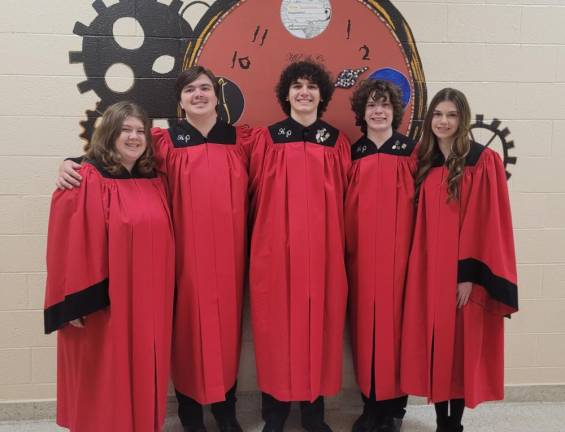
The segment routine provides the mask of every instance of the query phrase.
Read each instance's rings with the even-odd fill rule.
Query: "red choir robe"
[[[447,172],[441,152],[437,151],[433,166],[422,184],[419,198],[413,244],[410,257],[405,298],[401,360],[401,388],[407,393],[426,397],[434,402],[464,397],[466,406],[473,407],[483,401],[503,399],[504,336],[503,317],[518,310],[516,266],[510,208],[504,167],[498,155],[490,149],[476,143],[472,143],[460,185],[461,199],[447,202]],[[468,304],[458,310],[456,306],[457,282],[472,282],[472,292]]]
[[[166,400],[169,375],[174,287],[174,245],[173,232],[164,185],[159,177],[145,178],[138,176],[134,168],[133,175],[111,175],[97,164],[86,162],[80,170],[83,179],[81,187],[68,191],[57,191],[53,194],[47,240],[47,276],[44,317],[46,334],[58,329],[57,346],[57,423],[73,431],[85,432],[116,431],[152,432],[161,430],[166,414]],[[86,316],[84,328],[74,328],[67,322]]]
[[[350,165],[350,145],[344,134],[320,120],[306,128],[290,118],[256,132],[250,160],[251,216],[253,226],[250,257],[250,294],[258,383],[260,390],[282,401],[305,400],[312,401],[321,395],[334,395],[341,387],[343,334],[347,294],[347,284],[344,260],[344,224],[343,215],[347,175]]]
[[[365,136],[359,139],[352,147],[352,166],[347,194],[345,210],[348,273],[350,292],[349,304],[350,310],[350,331],[354,363],[357,381],[362,393],[369,398],[371,387],[373,365],[376,400],[386,400],[403,396],[400,387],[400,343],[404,289],[414,216],[414,195],[415,143],[408,138],[396,132],[379,148]]]
[[[246,264],[246,246],[248,175],[247,171],[248,159],[245,137],[249,136],[248,129],[234,127],[218,119],[206,138],[185,120],[168,130],[156,128],[152,130],[158,168],[166,175],[169,188],[176,243],[176,295],[172,363],[172,378],[176,390],[203,405],[225,400],[225,394],[235,383],[238,371],[241,342],[241,325],[243,286]]]

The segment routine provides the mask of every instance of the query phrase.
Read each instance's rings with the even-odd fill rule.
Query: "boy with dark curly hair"
[[[350,293],[350,329],[355,370],[364,403],[363,412],[353,426],[352,432],[399,432],[408,397],[400,390],[399,360],[403,293],[413,222],[414,207],[413,203],[414,191],[413,173],[415,168],[414,142],[396,131],[402,121],[403,109],[400,91],[394,84],[379,80],[365,80],[354,92],[351,103],[357,124],[364,134],[351,148],[352,166],[345,208],[347,259]]]
[[[255,131],[250,165],[251,216],[253,223],[250,258],[250,293],[258,382],[262,395],[262,415],[265,422],[263,432],[282,431],[290,410],[291,401],[300,401],[303,428],[311,432],[332,432],[324,420],[324,396],[337,394],[341,386],[343,333],[347,296],[347,282],[344,259],[344,204],[350,160],[350,145],[345,135],[320,118],[331,99],[334,87],[330,76],[322,66],[311,61],[300,61],[289,65],[282,73],[275,91],[282,108],[289,117],[267,128]]]

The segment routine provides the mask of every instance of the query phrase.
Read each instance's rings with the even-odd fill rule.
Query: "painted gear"
[[[70,63],[83,63],[87,79],[77,85],[81,94],[92,90],[101,98],[97,110],[102,111],[110,105],[121,100],[130,100],[143,106],[151,118],[176,118],[176,102],[174,88],[175,79],[182,70],[182,62],[189,40],[195,36],[190,25],[180,16],[181,0],[174,0],[168,5],[152,0],[120,0],[116,3],[107,7],[102,0],[96,0],[91,4],[98,14],[88,26],[80,22],[76,22],[73,32],[83,38],[82,51],[70,51],[69,56]],[[144,39],[142,45],[136,49],[129,49],[121,47],[113,36],[113,27],[117,20],[127,17],[135,18],[144,31]],[[117,92],[108,87],[105,76],[110,67],[119,63],[130,67],[134,75],[133,85],[125,92]],[[170,71],[162,74],[153,70],[154,61],[163,55],[171,56],[174,60],[174,65]],[[86,124],[80,123],[87,127],[91,127],[89,119]]]
[[[506,171],[506,176],[508,180],[512,175],[508,170],[508,165],[515,165],[518,157],[510,156],[509,151],[515,147],[513,140],[506,140],[510,133],[508,127],[500,128],[501,122],[499,119],[494,118],[490,124],[484,122],[484,114],[477,114],[476,116],[475,123],[471,124],[470,129],[473,140],[496,150],[502,157]],[[481,138],[485,135],[488,139],[479,139],[475,138],[476,134],[479,138],[478,131]],[[483,129],[486,130],[479,133],[478,129]],[[475,134],[472,132],[475,130]]]

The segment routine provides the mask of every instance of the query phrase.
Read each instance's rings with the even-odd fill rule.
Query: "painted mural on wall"
[[[398,131],[418,140],[427,100],[426,84],[423,67],[410,26],[389,0],[243,0],[189,1],[173,0],[167,4],[154,0],[121,0],[107,4],[102,0],[94,0],[92,6],[98,14],[90,24],[76,23],[73,32],[82,37],[82,52],[70,52],[70,63],[83,63],[86,79],[77,85],[80,92],[94,91],[100,99],[97,106],[87,110],[81,137],[89,139],[96,120],[109,105],[123,99],[133,100],[146,108],[152,118],[173,120],[179,115],[174,95],[174,81],[179,72],[193,65],[200,64],[210,68],[219,76],[221,86],[220,117],[232,123],[258,125],[270,124],[280,119],[282,112],[275,101],[274,88],[282,67],[292,61],[309,57],[324,64],[336,79],[334,97],[324,118],[344,131],[355,141],[359,133],[349,106],[349,98],[357,81],[371,77],[391,80],[402,89],[405,116]],[[501,127],[500,121],[485,122],[483,115],[477,115],[472,131],[476,140],[495,149],[503,156],[509,178],[508,166],[517,162],[509,153],[514,145],[508,138],[510,130]],[[134,22],[140,35],[137,44],[124,46],[114,33],[124,19]],[[128,70],[132,77],[132,84],[124,88],[116,88],[108,78],[117,67]],[[197,9],[203,12],[199,21],[191,26],[186,18]]]

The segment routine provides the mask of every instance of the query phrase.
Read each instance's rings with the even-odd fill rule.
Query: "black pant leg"
[[[263,392],[262,395],[262,417],[264,421],[268,424],[276,425],[282,427],[286,421],[289,415],[290,411],[291,403],[284,401],[280,401],[268,394]]]
[[[401,397],[387,400],[377,401],[373,403],[375,403],[377,415],[383,417],[392,417],[396,418],[403,419],[405,415],[408,398],[408,396],[403,396]]]
[[[225,396],[225,400],[220,402],[212,403],[211,406],[211,411],[216,421],[221,423],[228,420],[236,418],[236,393],[237,381],[233,387],[229,389]]]
[[[460,426],[461,424],[465,406],[465,402],[464,399],[451,399],[450,402],[450,415],[452,423],[456,426]]]
[[[175,390],[176,395],[178,403],[178,415],[181,422],[183,426],[190,427],[194,428],[203,427],[203,412],[202,405],[195,400]]]
[[[306,401],[300,401],[301,418],[301,422],[303,426],[315,426],[320,425],[324,423],[324,414],[325,410],[324,405],[324,398],[320,396],[312,402]]]

